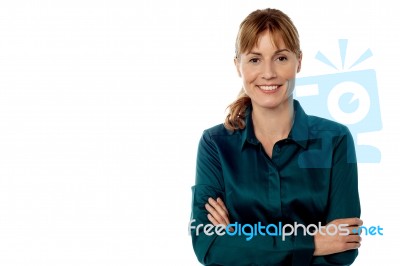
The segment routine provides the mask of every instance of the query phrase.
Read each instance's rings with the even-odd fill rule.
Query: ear
[[[240,69],[240,63],[237,57],[234,58],[234,63],[236,67],[237,72],[239,77],[242,77]]]
[[[301,69],[302,59],[302,53],[301,51],[298,59],[298,62],[297,73],[299,73]]]

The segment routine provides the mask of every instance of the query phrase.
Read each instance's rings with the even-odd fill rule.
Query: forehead
[[[257,41],[254,46],[251,50],[258,50],[262,49],[263,50],[267,49],[268,50],[273,49],[271,50],[283,49],[287,48],[280,33],[276,32],[272,33],[268,31],[263,31],[265,32],[260,33],[258,37]]]

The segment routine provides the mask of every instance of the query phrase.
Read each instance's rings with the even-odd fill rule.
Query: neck
[[[289,98],[285,103],[273,109],[270,109],[257,106],[253,106],[252,119],[255,133],[258,138],[274,140],[275,142],[279,140],[287,138],[291,129],[293,122],[294,116],[293,99]]]

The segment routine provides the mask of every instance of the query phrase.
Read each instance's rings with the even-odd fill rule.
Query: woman
[[[302,57],[297,30],[288,16],[277,9],[255,10],[241,23],[236,42],[236,55],[234,61],[239,75],[243,81],[243,87],[236,101],[229,106],[229,113],[224,124],[205,130],[199,144],[196,171],[196,183],[193,189],[191,230],[193,246],[198,260],[206,265],[349,265],[356,259],[361,239],[354,231],[361,225],[357,178],[357,168],[353,140],[347,128],[335,122],[305,114],[301,106],[293,97],[296,73],[300,72]],[[207,224],[228,226],[225,232],[211,234]],[[258,225],[261,230],[249,225]]]

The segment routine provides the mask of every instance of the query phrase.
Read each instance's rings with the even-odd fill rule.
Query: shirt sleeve
[[[200,141],[198,149],[196,169],[196,177],[195,186],[192,187],[192,202],[191,229],[192,242],[195,253],[199,261],[205,265],[248,265],[252,264],[263,265],[297,265],[299,266],[310,265],[314,249],[314,238],[299,231],[297,235],[289,236],[283,240],[281,236],[255,236],[248,241],[245,235],[238,235],[232,236],[227,234],[221,235],[216,234],[210,235],[205,233],[204,226],[210,223],[207,218],[207,212],[204,206],[210,196],[215,199],[218,196],[225,200],[223,173],[218,152],[217,146],[208,132],[205,131]]]
[[[327,215],[327,224],[335,219],[360,217],[361,211],[358,189],[358,175],[356,157],[354,143],[352,136],[348,129],[346,127],[345,134],[338,137],[333,152],[333,164],[331,170],[331,184],[329,196],[329,205]],[[358,254],[358,249],[356,249],[325,256],[319,256],[314,258],[313,265],[351,265],[355,260]]]

